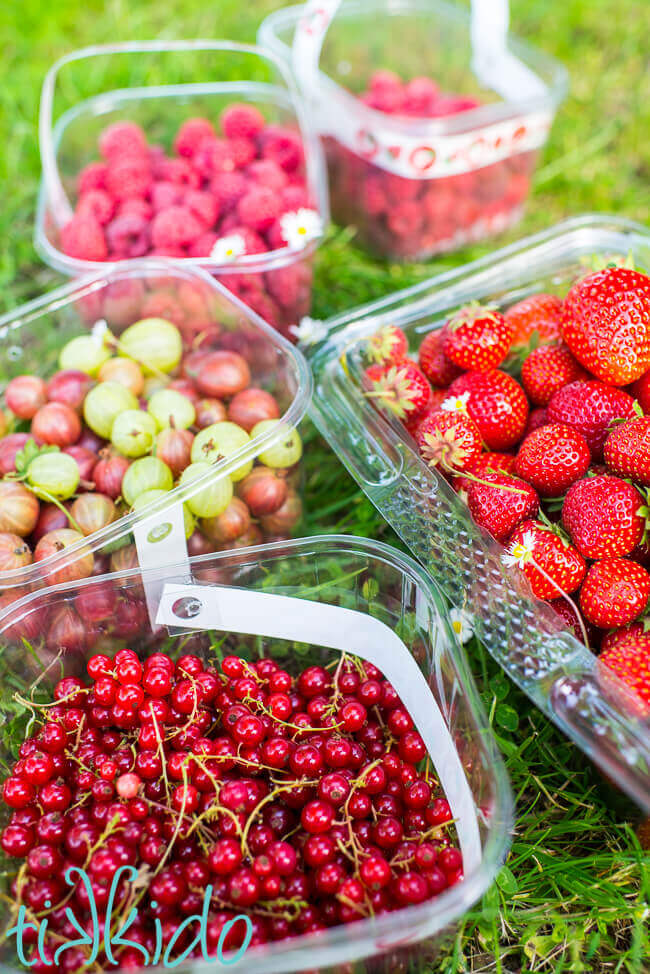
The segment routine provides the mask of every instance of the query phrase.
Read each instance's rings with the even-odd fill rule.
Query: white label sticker
[[[212,629],[309,643],[351,653],[375,664],[396,689],[424,742],[455,819],[466,875],[477,869],[481,862],[481,843],[474,800],[457,749],[438,705],[417,663],[402,640],[385,623],[362,612],[322,603],[269,593],[219,586],[186,585],[169,583],[163,589],[156,618],[156,624],[175,628]]]
[[[141,519],[133,526],[133,531],[151,625],[154,626],[164,579],[146,574],[167,565],[179,566],[179,574],[189,577],[191,576],[185,532],[184,518],[182,504],[175,504],[164,511]]]

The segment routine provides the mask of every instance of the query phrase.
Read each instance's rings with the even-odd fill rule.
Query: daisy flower
[[[440,405],[440,410],[447,412],[455,412],[453,411],[467,412],[467,404],[470,396],[470,392],[465,392],[457,396],[451,396],[444,400]]]
[[[453,629],[461,643],[466,643],[474,634],[473,615],[464,609],[452,608],[449,614],[450,621]]]
[[[314,209],[302,208],[297,211],[284,213],[280,219],[280,227],[283,238],[289,246],[294,248],[303,247],[309,242],[321,236],[323,228],[322,218]]]
[[[515,542],[502,556],[502,561],[505,566],[511,568],[516,566],[522,569],[532,558],[535,545],[535,534],[531,531],[524,532],[521,542]]]
[[[245,255],[246,249],[244,238],[239,234],[234,234],[220,238],[216,241],[210,253],[211,258],[220,263],[227,263],[235,261],[238,258]]]
[[[305,345],[310,345],[315,344],[323,339],[327,336],[327,328],[322,320],[312,318],[308,316],[303,316],[298,325],[290,326],[289,331],[295,337],[298,344]]]

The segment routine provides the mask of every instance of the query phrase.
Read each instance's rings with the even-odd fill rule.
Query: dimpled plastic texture
[[[296,428],[305,413],[311,394],[311,374],[302,354],[205,271],[153,257],[116,264],[57,289],[0,317],[0,402],[8,382],[15,376],[29,372],[47,379],[57,370],[59,351],[70,339],[89,332],[98,320],[117,336],[136,320],[153,315],[168,318],[177,325],[188,347],[195,336],[207,341],[214,334],[217,347],[229,348],[243,355],[249,364],[252,382],[272,393],[278,401],[285,429]],[[137,514],[130,513],[55,555],[36,563],[0,575],[0,599],[5,590],[26,585],[48,585],[47,575],[90,549],[95,557],[95,571],[107,570],[109,554],[128,544],[137,518],[164,512],[176,503],[183,502],[216,479],[257,455],[278,437],[268,430],[230,457],[215,464],[203,477],[176,488]]]
[[[440,327],[456,307],[476,298],[505,308],[539,289],[563,294],[590,257],[631,253],[639,270],[650,270],[650,236],[639,226],[612,218],[595,216],[575,219],[470,264],[328,321],[329,339],[313,349],[311,360],[315,376],[314,420],[374,504],[439,583],[454,606],[466,608],[473,616],[476,631],[495,659],[540,708],[645,809],[650,809],[650,735],[648,724],[637,718],[634,697],[575,637],[562,629],[558,616],[523,587],[518,589],[501,561],[502,549],[474,524],[465,505],[442,478],[424,464],[403,427],[379,415],[364,399],[361,386],[362,352],[366,338],[388,323],[405,329],[412,352],[431,329]]]
[[[440,946],[451,938],[455,924],[489,887],[509,848],[513,816],[512,798],[507,776],[461,649],[446,619],[445,599],[425,571],[408,557],[380,543],[348,536],[317,537],[192,558],[189,581],[203,588],[209,601],[212,587],[232,586],[249,591],[295,598],[297,620],[301,620],[300,600],[354,610],[380,621],[396,633],[415,660],[429,687],[422,692],[421,708],[430,708],[425,695],[429,691],[439,710],[459,760],[463,793],[469,787],[469,805],[477,820],[480,848],[477,862],[460,883],[430,901],[388,915],[249,951],[236,967],[237,971],[276,974],[317,969],[322,974],[342,974],[353,966],[358,973],[389,974],[397,970],[430,971]],[[83,675],[85,661],[93,652],[94,639],[88,630],[86,646],[78,644],[54,658],[44,637],[51,618],[63,609],[76,613],[80,599],[87,605],[98,587],[113,586],[116,599],[139,606],[139,627],[130,633],[128,645],[142,655],[160,648],[161,630],[151,631],[144,603],[140,571],[133,570],[28,595],[0,613],[0,679],[11,671],[13,687],[38,678],[41,690],[61,677]],[[165,640],[164,651],[170,654],[195,653],[205,659],[213,655],[216,646],[223,655],[270,656],[295,673],[313,661],[323,665],[339,657],[335,650],[262,636],[184,631]],[[102,652],[112,653],[125,645],[110,619],[102,631]],[[6,943],[1,952],[5,970],[17,970],[16,958]],[[175,579],[174,567],[150,573],[159,584]],[[24,652],[21,636],[36,631],[33,656]],[[196,961],[179,966],[178,970],[208,970],[207,966]],[[5,751],[3,758],[7,764],[15,757]]]
[[[169,152],[179,127],[191,117],[202,116],[216,124],[222,111],[230,104],[243,102],[257,108],[269,122],[288,126],[299,132],[304,146],[306,187],[324,229],[330,217],[325,168],[319,141],[311,132],[300,100],[285,66],[270,52],[248,45],[208,40],[134,42],[91,47],[72,52],[55,63],[44,80],[40,103],[39,142],[43,167],[35,229],[35,248],[50,266],[69,277],[98,270],[99,263],[69,257],[61,248],[60,231],[71,218],[77,176],[84,166],[98,158],[98,137],[107,126],[119,121],[132,121],[141,126],[151,144],[158,144]],[[286,335],[309,310],[311,299],[312,259],[320,237],[301,247],[287,246],[221,263],[211,258],[180,257],[186,266],[199,267],[226,281],[228,287],[245,300],[248,295],[253,308]]]

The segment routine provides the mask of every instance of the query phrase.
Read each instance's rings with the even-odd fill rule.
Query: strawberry
[[[376,399],[379,406],[401,419],[414,416],[425,409],[430,399],[431,391],[428,381],[416,366],[408,361],[397,365],[372,365],[365,370],[363,379],[366,390],[366,396]]]
[[[643,413],[650,414],[650,370],[646,372],[629,387],[630,394],[638,401]]]
[[[548,424],[529,434],[520,445],[515,462],[515,473],[534,487],[542,497],[554,497],[561,494],[576,481],[584,476],[590,464],[590,452],[584,437],[571,427],[561,424]]]
[[[610,266],[586,276],[574,284],[564,300],[561,325],[563,339],[577,360],[602,381],[621,386],[640,378],[650,366],[650,277],[635,270],[619,266]]]
[[[570,425],[583,435],[595,460],[602,460],[602,449],[610,426],[613,420],[631,418],[634,414],[634,400],[624,391],[594,380],[573,382],[557,391],[550,400],[548,407],[548,414],[550,421]]]
[[[623,478],[630,478],[646,486],[650,485],[650,417],[638,416],[614,426],[607,438],[604,449],[604,458],[608,468]]]
[[[513,329],[512,346],[516,347],[529,344],[533,336],[537,336],[537,344],[548,344],[561,341],[560,325],[562,302],[555,296],[543,293],[538,293],[522,300],[513,306],[505,313],[505,317]]]
[[[566,538],[538,521],[527,520],[516,527],[509,539],[507,550],[501,559],[506,566],[519,568],[527,578],[533,593],[537,598],[548,600],[556,597],[562,593],[571,594],[580,586],[586,570],[586,562],[577,550]]]
[[[546,406],[555,392],[569,383],[587,378],[587,374],[576,361],[564,345],[546,345],[534,349],[523,362],[521,373],[522,384],[531,402],[538,406]]]
[[[559,598],[551,601],[551,606],[556,614],[563,620],[566,628],[572,630],[578,640],[582,642],[586,642],[586,645],[593,645],[596,641],[596,631],[589,623],[585,624],[578,609],[573,601],[566,598]]]
[[[499,541],[504,542],[521,522],[536,515],[539,507],[539,499],[535,490],[523,481],[511,475],[485,473],[480,481],[473,481],[469,487],[467,503],[474,520],[482,527],[488,531]]]
[[[650,633],[640,621],[627,626],[605,636],[599,660],[608,667],[648,705],[643,712],[650,713]]]
[[[594,625],[602,629],[624,626],[636,619],[644,610],[650,596],[650,573],[643,567],[627,559],[619,558],[604,558],[593,565],[589,570],[580,591],[580,607],[586,619]]]
[[[416,439],[419,428],[429,416],[436,412],[438,412],[443,401],[448,398],[448,392],[444,389],[432,389],[430,398],[428,403],[423,411],[406,418],[403,421],[404,425],[409,433]]]
[[[420,347],[418,355],[420,368],[431,383],[438,387],[446,387],[461,374],[461,369],[446,356],[443,350],[443,334],[441,330],[435,330],[426,335]]]
[[[549,422],[548,413],[546,409],[539,407],[530,412],[523,436],[523,440],[532,432],[540,428]]]
[[[502,314],[497,310],[474,302],[459,310],[445,325],[443,331],[443,351],[450,360],[463,369],[481,371],[493,369],[503,361],[509,350],[512,338],[512,329]]]
[[[451,383],[449,390],[451,396],[463,397],[468,394],[465,401],[467,411],[478,427],[488,450],[498,451],[508,450],[517,444],[522,437],[528,417],[528,403],[524,391],[513,377],[497,369],[483,372],[475,371],[466,372]]]
[[[479,431],[475,424],[465,412],[455,411],[438,411],[428,416],[418,428],[416,439],[423,459],[432,467],[439,467],[448,472],[463,470],[481,454],[483,447]]]
[[[390,364],[397,364],[404,360],[408,353],[408,341],[403,331],[395,325],[390,325],[380,329],[369,339],[366,350],[367,356],[370,361],[385,365]]]
[[[482,478],[485,473],[498,473],[509,474],[513,472],[515,457],[510,454],[495,452],[482,453],[468,464],[466,468],[467,472],[478,478]],[[466,495],[472,481],[467,477],[460,475],[453,478],[452,485],[457,492],[464,491]]]
[[[570,487],[566,495],[562,509],[562,522],[583,557],[595,559],[627,555],[642,541],[646,524],[642,498],[636,488],[622,479],[605,474],[579,480]]]

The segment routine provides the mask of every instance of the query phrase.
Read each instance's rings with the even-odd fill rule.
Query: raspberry
[[[91,190],[104,189],[107,170],[107,163],[99,162],[92,162],[82,169],[77,178],[77,192],[79,196]]]
[[[193,157],[192,162],[195,169],[199,176],[205,179],[209,179],[219,172],[231,172],[237,168],[236,160],[231,146],[225,139],[213,138],[205,139]]]
[[[252,229],[246,226],[238,225],[234,225],[228,231],[228,235],[239,235],[244,239],[245,247],[245,255],[265,253],[268,249],[261,236]],[[219,235],[223,236],[223,232]]]
[[[183,203],[205,227],[213,227],[216,222],[219,215],[219,204],[211,192],[191,189],[184,194]]]
[[[106,190],[117,200],[145,197],[151,188],[152,179],[148,161],[141,157],[131,157],[118,159],[109,166],[106,177]]]
[[[145,292],[144,283],[140,280],[132,278],[116,280],[109,284],[100,293],[103,299],[101,315],[95,317],[103,317],[114,326],[122,328],[136,321],[141,317],[140,310]]]
[[[171,245],[165,245],[160,247],[151,249],[148,255],[154,257],[158,256],[170,258],[179,259],[187,257],[187,254],[183,247]]]
[[[266,285],[269,293],[283,308],[293,308],[297,303],[300,295],[301,283],[299,270],[300,264],[276,269],[266,275]]]
[[[282,212],[295,212],[303,208],[313,208],[312,200],[305,186],[289,185],[282,190],[280,195],[281,199]]]
[[[106,238],[111,255],[121,258],[134,258],[146,255],[150,244],[148,220],[134,212],[124,214],[114,219],[106,228]]]
[[[187,248],[187,252],[190,257],[209,257],[213,247],[219,238],[218,234],[214,233],[211,229],[203,233]]]
[[[174,150],[180,156],[191,158],[199,148],[200,144],[205,138],[215,138],[215,132],[211,123],[205,118],[198,117],[189,119],[181,126],[174,141]]]
[[[414,200],[420,191],[421,183],[419,180],[406,178],[396,175],[390,174],[386,174],[383,181],[385,191],[393,202],[398,204]]]
[[[76,213],[81,216],[92,215],[102,226],[110,221],[114,213],[115,207],[114,202],[106,191],[102,189],[96,189],[87,191],[81,195],[76,208]]]
[[[159,170],[160,174],[160,179],[191,188],[199,188],[201,181],[200,176],[185,159],[164,159],[160,164]]]
[[[115,215],[116,217],[128,214],[135,214],[148,222],[152,217],[153,211],[151,206],[146,200],[139,198],[132,198],[126,200],[120,204]]]
[[[422,221],[422,212],[421,207],[416,201],[405,202],[393,208],[388,215],[388,225],[391,231],[398,236],[403,237],[408,236],[416,231],[420,228]]]
[[[162,180],[154,183],[151,192],[151,204],[155,213],[181,203],[183,196],[183,189],[179,184],[166,180]]]
[[[365,182],[362,188],[362,204],[364,208],[370,215],[377,216],[388,210],[389,204],[384,189],[383,180],[378,176],[372,177],[371,175]]]
[[[426,77],[416,77],[406,84],[404,91],[405,98],[403,107],[406,112],[415,116],[422,116],[427,117],[434,109],[434,105],[438,97],[439,90],[435,82]]]
[[[271,190],[265,187],[253,187],[238,203],[238,214],[243,224],[257,231],[263,231],[269,228],[280,213],[280,203],[276,194]]]
[[[256,145],[252,140],[244,138],[235,138],[229,140],[230,151],[237,167],[238,168],[244,168],[253,162],[257,156],[257,149]]]
[[[228,106],[222,113],[220,117],[220,123],[223,133],[229,138],[243,137],[248,138],[254,138],[265,127],[265,119],[261,112],[251,104],[237,103]]]
[[[218,204],[220,212],[225,213],[232,209],[246,192],[248,187],[248,182],[245,176],[239,171],[232,172],[220,172],[216,174],[210,185],[211,190]]]
[[[101,134],[99,138],[99,148],[103,157],[110,162],[128,157],[136,157],[141,158],[147,154],[147,144],[145,135],[140,126],[128,121],[121,121],[108,126]]]
[[[71,257],[83,260],[102,261],[107,258],[108,253],[102,227],[94,216],[76,214],[61,231],[61,245],[64,253]]]
[[[156,214],[151,225],[151,237],[153,245],[157,249],[177,248],[186,246],[194,241],[203,232],[204,226],[186,206],[173,206]]]
[[[302,143],[298,133],[288,128],[277,125],[269,125],[265,130],[262,137],[262,157],[274,160],[285,172],[293,172],[303,163],[303,152]]]
[[[261,159],[251,163],[247,168],[246,173],[252,181],[261,186],[277,191],[281,190],[288,185],[288,178],[286,174],[278,164],[271,159]]]

